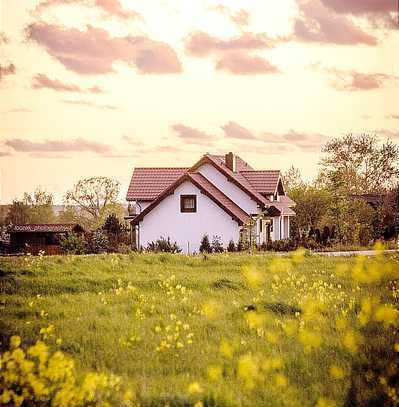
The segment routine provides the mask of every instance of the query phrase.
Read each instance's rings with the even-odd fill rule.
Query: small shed
[[[81,234],[85,232],[79,224],[69,224],[33,224],[11,225],[9,229],[10,239],[10,244],[12,251],[29,253],[36,255],[41,251],[48,255],[54,255],[61,254],[61,240],[69,234],[74,233]]]

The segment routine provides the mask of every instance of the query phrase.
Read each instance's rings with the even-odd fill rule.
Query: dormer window
[[[196,195],[181,195],[180,198],[180,208],[182,213],[193,213],[197,211],[197,199]]]

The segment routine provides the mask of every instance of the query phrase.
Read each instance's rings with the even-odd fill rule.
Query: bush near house
[[[208,235],[204,235],[202,238],[199,250],[201,254],[202,253],[211,253],[212,251],[212,250]]]
[[[146,249],[146,251],[153,252],[158,253],[156,252],[175,253],[179,253],[182,251],[179,247],[176,242],[171,243],[170,236],[165,239],[166,238],[162,237],[161,238],[154,242],[149,243]]]

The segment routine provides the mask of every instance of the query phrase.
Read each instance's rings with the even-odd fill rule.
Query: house
[[[201,240],[206,233],[212,241],[213,236],[218,236],[225,248],[232,239],[236,244],[240,239],[260,245],[270,241],[290,238],[290,218],[296,214],[292,208],[296,205],[285,193],[280,171],[255,170],[241,158],[230,152],[226,156],[206,154],[190,168],[135,168],[128,188],[127,199],[129,203],[132,241],[133,248],[146,248],[148,244],[162,237],[176,241],[184,253],[198,253]]]
[[[80,234],[84,232],[82,227],[77,224],[22,224],[20,225],[11,225],[8,230],[10,237],[10,247],[13,252],[23,252],[35,255],[42,251],[46,254],[51,255],[61,254],[61,239],[71,233],[75,233]]]

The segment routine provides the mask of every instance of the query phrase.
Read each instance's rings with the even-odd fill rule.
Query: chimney
[[[231,152],[229,152],[229,153],[225,155],[225,163],[228,168],[232,171],[235,172],[236,170],[236,159],[235,155]]]

